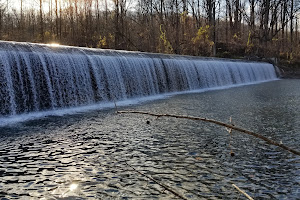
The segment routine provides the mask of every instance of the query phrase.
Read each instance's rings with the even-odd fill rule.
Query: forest
[[[298,0],[33,0],[0,0],[0,40],[46,43],[57,43],[65,45],[98,48],[120,49],[124,50],[150,52],[204,56],[214,56],[228,58],[279,58],[289,63],[297,63],[300,59],[300,48],[299,43],[300,37],[298,29],[300,4]]]

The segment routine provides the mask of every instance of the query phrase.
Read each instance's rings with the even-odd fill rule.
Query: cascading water
[[[120,51],[79,48],[61,46],[56,48],[48,45],[6,42],[0,42],[0,117],[37,111],[58,109],[111,101],[155,95],[165,93],[218,87],[272,80],[277,78],[273,65],[266,63],[237,61],[217,59],[218,60],[184,56],[177,56]]]

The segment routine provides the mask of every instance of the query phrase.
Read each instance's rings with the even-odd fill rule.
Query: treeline
[[[299,34],[298,29],[299,0],[35,0],[17,0],[13,3],[9,0],[0,0],[0,40],[8,40],[50,43],[54,42],[68,45],[131,50],[151,52],[169,53],[208,56],[231,57],[278,57],[292,61],[300,58]]]

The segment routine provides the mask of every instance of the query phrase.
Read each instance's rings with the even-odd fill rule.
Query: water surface
[[[237,185],[255,199],[300,199],[300,161],[298,157],[276,147],[268,145],[258,139],[235,132],[231,138],[224,128],[206,123],[179,119],[159,118],[129,114],[116,115],[113,108],[61,116],[54,116],[13,124],[0,128],[0,197],[11,199],[156,199],[177,199],[174,195],[167,191],[157,184],[133,170],[130,166],[164,184],[189,199],[245,199],[231,185]],[[199,116],[228,122],[230,117],[235,125],[257,132],[298,150],[300,142],[300,80],[281,80],[272,82],[229,89],[173,96],[169,98],[127,107],[119,107],[118,109],[142,110],[151,112]],[[231,147],[236,156],[230,156]]]

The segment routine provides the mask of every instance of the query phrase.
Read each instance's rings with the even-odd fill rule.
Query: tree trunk
[[[207,0],[207,13],[208,19],[210,30],[210,37],[214,44],[213,43],[212,52],[211,51],[213,57],[214,56],[216,55],[216,35],[215,18],[215,8],[216,10],[215,4],[215,0]]]
[[[120,22],[121,28],[119,28],[119,34],[121,39],[120,43],[121,41],[121,49],[126,49],[127,47],[127,40],[125,38],[125,23],[126,7],[125,9],[126,5],[126,0],[118,0],[121,2],[120,5],[120,16],[119,20]]]
[[[60,7],[59,14],[60,12],[59,23],[59,38],[61,42],[62,36],[62,7],[61,0],[60,1]]]
[[[99,0],[96,0],[96,19],[97,17],[96,26],[96,31],[98,35],[100,31],[100,13]]]
[[[175,22],[175,52],[174,50],[175,54],[180,54],[179,40],[180,26],[180,20],[179,13],[178,0],[175,0],[175,19],[176,17]]]
[[[0,5],[0,41],[2,38],[2,33],[3,19],[3,12],[2,5]]]
[[[214,0],[213,5],[213,36],[212,40],[213,40],[212,52],[212,56],[216,56],[216,17],[215,19],[216,13],[216,3]]]
[[[234,33],[238,35],[240,35],[240,16],[239,18],[240,14],[240,2],[239,0],[235,0],[235,5],[234,20]]]
[[[43,44],[44,40],[44,31],[43,16],[43,12],[42,7],[43,9],[43,3],[42,5],[43,1],[44,0],[40,0],[40,29],[41,41]]]
[[[52,0],[49,0],[49,16],[50,30],[50,34],[52,34],[53,30],[53,21],[52,23],[53,16],[51,15],[53,15]]]
[[[253,33],[255,29],[255,0],[250,0],[250,28]]]
[[[229,24],[230,26],[229,31],[229,35],[232,36],[232,31],[234,28],[233,22],[232,11],[232,6],[229,0],[226,0],[227,14],[228,12],[229,20]]]
[[[58,0],[55,0],[55,13],[56,19],[55,24],[56,22],[56,28],[55,26],[56,30],[55,28],[56,32],[56,40],[58,38],[59,32],[59,28],[58,23],[59,25],[58,21],[59,23],[58,12]]]
[[[119,47],[120,37],[119,22],[119,0],[114,0],[115,4],[115,49],[118,49]]]
[[[294,27],[293,23],[294,17],[294,0],[291,0],[290,15],[290,36],[291,48],[291,52],[293,49],[292,50],[293,46],[292,48],[293,44],[292,46],[293,42],[293,37]]]
[[[20,30],[22,30],[23,24],[23,0],[21,0],[20,5],[20,27],[19,25]]]
[[[228,16],[229,16],[227,7],[226,6],[226,10],[225,17],[226,15],[225,20],[225,38],[226,42],[225,40],[226,44],[227,46],[228,44],[229,37],[227,36],[229,36],[228,31],[229,33],[228,20]]]
[[[295,40],[297,44],[298,42],[298,17],[296,17],[295,21],[296,19],[295,30],[296,30],[295,35]]]
[[[75,44],[73,43],[75,40],[74,25],[74,18],[73,9],[72,0],[69,0],[69,10],[70,14],[69,12],[70,16],[70,26],[71,42],[69,42],[73,45]]]
[[[264,18],[263,16],[264,20],[263,22],[264,24],[264,41],[266,45],[267,45],[269,33],[269,21],[270,5],[270,1],[268,0],[264,0],[265,7],[264,8]]]
[[[286,42],[285,41],[285,29],[286,23],[285,25],[287,10],[287,4],[286,0],[284,0],[284,1],[281,6],[282,7],[281,10],[281,48],[284,52]]]

